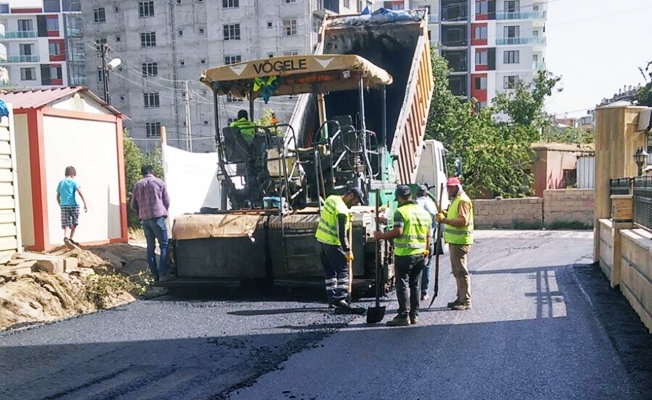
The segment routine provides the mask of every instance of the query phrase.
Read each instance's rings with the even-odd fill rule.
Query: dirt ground
[[[78,258],[78,269],[58,275],[52,275],[45,272],[33,272],[29,274],[4,279],[0,276],[0,330],[17,329],[35,324],[67,318],[131,302],[140,297],[149,297],[157,295],[163,289],[151,287],[151,276],[148,271],[146,257],[146,249],[141,245],[117,243],[80,249],[57,248],[47,254]]]

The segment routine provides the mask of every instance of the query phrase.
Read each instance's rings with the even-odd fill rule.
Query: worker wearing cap
[[[431,238],[430,228],[432,223],[430,214],[411,200],[411,191],[409,186],[401,185],[396,188],[395,195],[398,205],[393,220],[393,229],[385,233],[378,231],[373,234],[377,240],[388,239],[394,239],[395,272],[399,307],[397,316],[386,324],[390,326],[406,326],[418,323],[419,305],[419,289],[422,272],[425,266],[425,261],[428,256]]]
[[[471,200],[463,190],[459,179],[455,177],[450,177],[447,182],[447,190],[452,201],[447,213],[439,213],[436,218],[438,223],[445,224],[444,235],[445,242],[449,243],[452,271],[457,283],[457,298],[453,301],[448,303],[448,307],[455,310],[466,310],[471,309],[472,302],[470,277],[467,264],[467,255],[473,242],[473,233],[474,227],[473,208]]]
[[[436,225],[435,217],[438,213],[436,204],[434,202],[428,195],[428,188],[424,185],[419,185],[417,189],[415,202],[424,209],[431,215],[432,221],[430,229],[430,235],[433,239]],[[421,287],[421,300],[428,300],[429,298],[427,293],[430,280],[430,269],[435,249],[435,241],[434,239],[430,241],[429,256],[426,260],[425,267],[422,274]]]
[[[239,110],[235,121],[231,122],[229,126],[232,127],[238,128],[242,137],[248,144],[252,144],[255,134],[255,123],[248,119],[248,114],[246,110]]]
[[[332,195],[327,198],[323,208],[315,237],[321,243],[320,257],[325,276],[325,286],[329,305],[338,308],[350,308],[348,301],[350,294],[348,290],[349,284],[348,266],[348,262],[353,260],[351,245],[348,240],[347,230],[352,229],[349,216],[349,208],[360,203],[364,204],[364,194],[359,188],[355,187],[343,195]]]

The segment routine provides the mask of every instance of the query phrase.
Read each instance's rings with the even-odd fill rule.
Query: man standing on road
[[[168,272],[168,238],[166,222],[169,206],[169,198],[164,181],[154,176],[152,166],[144,165],[141,169],[143,178],[134,185],[132,193],[131,208],[137,213],[142,225],[147,244],[147,259],[149,267],[155,281],[166,281],[170,279]],[[156,249],[155,239],[158,241],[160,252],[160,261],[157,268],[155,249]]]
[[[419,288],[422,272],[425,266],[425,260],[429,255],[429,249],[431,240],[430,229],[432,222],[430,215],[426,211],[411,200],[411,192],[409,186],[402,185],[397,187],[395,194],[398,206],[393,219],[393,229],[385,234],[377,230],[374,235],[377,240],[387,239],[394,239],[395,268],[397,289],[397,295],[399,306],[398,315],[386,324],[390,326],[407,326],[418,323],[419,305]]]
[[[430,237],[433,239],[430,241],[429,256],[426,260],[425,267],[422,274],[421,287],[421,300],[428,300],[429,298],[428,293],[427,295],[429,285],[432,260],[435,249],[435,244],[434,235],[436,223],[435,219],[437,214],[438,214],[437,207],[432,199],[428,195],[428,188],[424,185],[419,185],[416,195],[416,204],[420,206],[430,214],[433,221],[430,228]]]
[[[349,217],[349,208],[360,203],[364,204],[364,194],[359,188],[355,187],[343,195],[332,195],[327,198],[320,216],[320,220],[315,237],[321,244],[320,257],[325,276],[325,285],[329,307],[333,306],[337,308],[350,308],[348,301],[350,296],[349,289],[349,279],[353,279],[348,274],[348,262],[353,260],[353,255],[347,232],[352,229]]]
[[[446,215],[440,212],[437,216],[437,223],[445,224],[444,235],[445,242],[449,243],[452,271],[457,283],[457,298],[453,301],[448,303],[448,307],[454,310],[469,310],[472,306],[471,288],[470,277],[467,264],[467,255],[473,242],[474,221],[473,214],[473,208],[471,200],[463,190],[461,183],[457,177],[450,177],[447,182],[447,189],[452,202]]]

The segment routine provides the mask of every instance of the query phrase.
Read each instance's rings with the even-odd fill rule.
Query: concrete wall
[[[633,230],[624,230],[620,231],[622,242],[621,254],[620,289],[652,334],[652,233],[639,229]]]
[[[537,197],[517,199],[496,199],[490,200],[478,199],[473,201],[474,209],[475,226],[480,229],[495,228],[509,229],[514,228],[535,228],[561,222],[565,223],[580,222],[591,227],[593,223],[593,190],[573,189],[562,189],[560,190],[546,190],[542,199]]]
[[[18,182],[20,210],[23,210],[21,214],[21,232],[22,242],[24,247],[32,247],[35,243],[35,237],[33,209],[32,184],[30,158],[30,149],[28,137],[28,120],[26,114],[13,114],[16,143],[17,178]]]

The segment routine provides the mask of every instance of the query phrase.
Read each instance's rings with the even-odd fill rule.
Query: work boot
[[[454,310],[469,310],[472,308],[471,304],[467,304],[459,303],[450,308],[452,308]]]
[[[343,299],[338,299],[340,300],[334,300],[330,302],[329,306],[332,306],[336,308],[350,308],[349,304]]]
[[[463,303],[457,299],[455,301],[447,303],[447,307],[452,308]]]
[[[389,321],[387,323],[388,326],[409,326],[411,322],[410,321],[407,315],[398,315]]]
[[[422,293],[421,296],[421,301],[426,301],[430,299],[429,295],[426,293]]]
[[[411,325],[416,325],[418,323],[419,319],[418,315],[411,315],[409,319]]]

